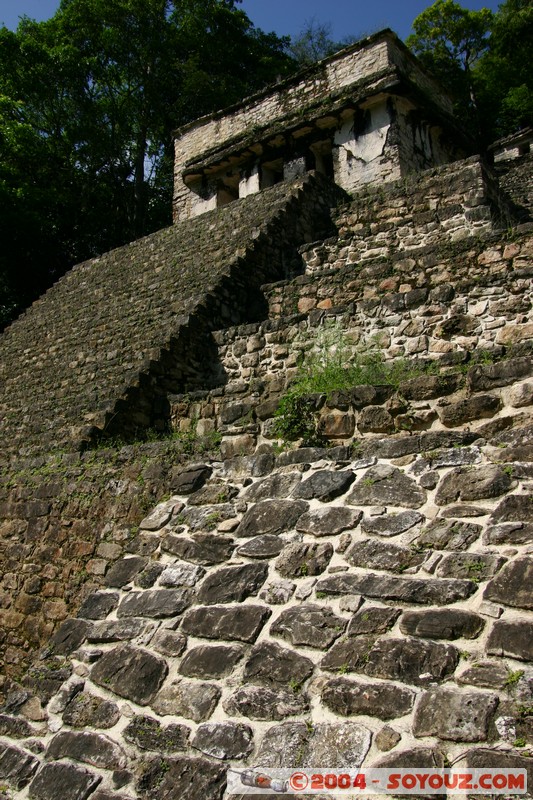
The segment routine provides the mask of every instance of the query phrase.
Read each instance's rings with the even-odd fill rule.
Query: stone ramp
[[[103,586],[86,598],[75,618],[65,620],[32,668],[11,686],[0,714],[0,779],[9,785],[6,796],[51,800],[61,795],[75,798],[157,800],[177,796],[195,800],[222,800],[228,765],[238,771],[259,764],[264,768],[438,767],[451,762],[460,766],[525,769],[533,786],[532,728],[533,674],[532,520],[531,378],[521,374],[518,361],[476,368],[468,375],[472,402],[448,395],[442,408],[434,382],[431,404],[448,412],[447,424],[416,435],[364,436],[357,447],[303,448],[276,454],[271,452],[183,466],[174,481],[174,495],[161,501],[142,521],[125,555],[107,570]],[[487,404],[475,400],[494,398],[488,419]]]
[[[321,176],[310,176],[279,186],[196,219],[176,225],[75,267],[6,331],[1,340],[2,429],[4,452],[23,453],[78,446],[99,431],[132,436],[152,426],[161,430],[166,425],[166,392],[188,390],[190,382],[203,381],[212,353],[209,347],[209,330],[256,319],[266,312],[258,287],[266,281],[283,277],[300,263],[296,250],[301,244],[334,231],[329,213],[340,197],[339,189]]]

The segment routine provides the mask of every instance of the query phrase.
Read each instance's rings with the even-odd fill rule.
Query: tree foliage
[[[530,0],[505,0],[495,14],[485,7],[476,12],[465,9],[453,0],[437,0],[413,21],[413,33],[406,42],[422,62],[442,83],[456,100],[456,112],[482,148],[496,138],[508,134],[533,121],[533,72],[531,56],[531,44],[533,40],[533,6]]]
[[[483,114],[488,126],[489,135],[493,138],[506,135],[526,126],[533,124],[533,60],[531,56],[533,44],[533,6],[530,0],[508,0],[499,6],[499,12],[494,18],[490,40],[490,49],[480,63],[476,76],[478,81],[480,98],[483,105]]]
[[[347,36],[340,40],[334,40],[331,35],[332,30],[331,24],[318,22],[314,17],[306,21],[298,36],[292,39],[287,49],[289,54],[299,67],[305,67],[332,54],[362,37]]]
[[[3,247],[0,257],[0,323],[33,299],[72,264],[170,223],[172,183],[172,130],[192,119],[233,102],[295,68],[285,49],[289,41],[256,29],[234,0],[62,0],[56,16],[40,24],[24,17],[16,33],[0,28],[0,225]]]

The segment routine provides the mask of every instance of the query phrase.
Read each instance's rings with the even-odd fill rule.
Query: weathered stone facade
[[[5,383],[0,535],[0,650],[4,664],[0,687],[0,798],[30,800],[165,800],[247,800],[249,793],[226,794],[227,769],[294,767],[466,767],[526,769],[533,797],[533,522],[531,498],[533,475],[533,316],[531,287],[533,244],[528,182],[533,156],[525,154],[490,171],[477,157],[347,195],[322,175],[299,177],[154,235],[73,270],[6,332],[2,340]],[[315,395],[308,402],[322,446],[282,448],[274,426],[275,408],[297,370],[298,356],[316,346],[331,329],[349,354],[376,346],[386,361],[428,367],[398,387],[382,383]],[[387,33],[319,67],[324,75],[352,54],[365,54],[371,79],[378,54],[404,53]],[[155,441],[135,442],[136,429],[155,437]]]
[[[315,170],[332,177],[341,188],[353,194],[366,184],[379,185],[462,156],[468,148],[452,117],[452,102],[443,90],[422,71],[418,63],[392,31],[386,30],[367,38],[276,86],[245,100],[242,104],[188,124],[177,132],[175,145],[174,217],[180,221],[257,192],[275,183]]]

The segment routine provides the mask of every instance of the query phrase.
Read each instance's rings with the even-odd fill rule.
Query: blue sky
[[[280,35],[297,35],[306,21],[312,18],[319,22],[331,23],[333,39],[341,39],[347,36],[362,36],[384,27],[391,27],[403,39],[409,34],[412,21],[425,8],[431,4],[431,0],[375,0],[368,2],[361,0],[244,0],[242,7],[256,26],[266,31],[274,31]],[[38,20],[46,19],[55,14],[60,0],[0,0],[0,22],[12,29],[16,28],[19,17],[25,15]],[[463,7],[475,10],[486,7],[496,11],[501,0],[459,0]]]

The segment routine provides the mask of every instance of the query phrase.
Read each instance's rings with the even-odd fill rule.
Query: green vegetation
[[[533,38],[533,6],[530,0],[505,0],[495,14],[485,7],[475,11],[468,10],[453,0],[437,0],[413,21],[414,32],[407,40],[407,44],[421,60],[425,67],[434,73],[455,99],[456,113],[482,149],[497,137],[505,136],[533,122],[533,63],[530,57],[530,44]]]
[[[515,671],[509,671],[507,678],[504,684],[505,687],[510,688],[515,687],[524,674],[524,670],[517,670]]]
[[[155,442],[167,442],[175,453],[189,456],[202,455],[208,453],[218,453],[222,437],[218,431],[214,431],[204,434],[198,434],[198,418],[194,417],[191,421],[189,428],[185,430],[169,430],[161,431],[150,428],[143,430],[139,429],[133,437],[117,435],[110,436],[103,432],[97,436],[91,449],[95,451],[112,449],[116,450],[126,446],[138,446]]]
[[[354,348],[349,346],[345,338],[345,333],[339,324],[335,323],[320,328],[315,339],[307,339],[303,341],[305,355],[301,357],[297,375],[289,390],[281,400],[276,412],[275,432],[285,442],[301,441],[303,445],[312,446],[323,442],[317,426],[317,407],[321,395],[329,396],[336,391],[348,390],[359,385],[373,385],[390,384],[398,389],[406,380],[431,371],[433,366],[422,367],[404,358],[386,362],[380,349],[371,341]]]

